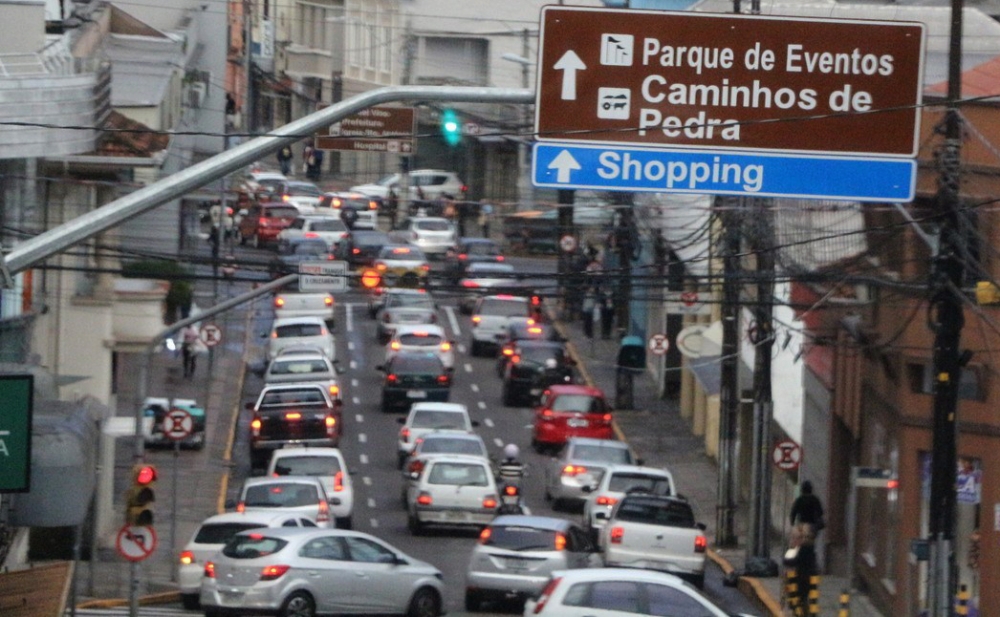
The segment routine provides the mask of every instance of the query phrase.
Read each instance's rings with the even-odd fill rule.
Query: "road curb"
[[[139,605],[150,605],[180,602],[180,591],[170,591],[138,597],[138,601]],[[81,609],[90,609],[113,608],[126,606],[130,605],[128,599],[115,598],[109,599],[90,600],[76,604],[76,608]]]

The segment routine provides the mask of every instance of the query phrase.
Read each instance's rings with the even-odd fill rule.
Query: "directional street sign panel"
[[[887,202],[911,202],[915,193],[916,161],[910,159],[815,156],[643,148],[561,143],[535,143],[532,160],[534,184],[540,187],[626,191],[743,195],[762,197],[806,198]]]
[[[342,292],[347,290],[347,262],[341,261],[318,261],[316,262],[303,262],[299,264],[299,290],[305,292],[323,291],[332,292]]]
[[[32,424],[34,380],[32,375],[0,375],[0,493],[26,492],[30,490],[31,444],[32,440],[31,433]]]
[[[409,154],[415,152],[415,112],[413,107],[385,107],[368,108],[338,122],[329,127],[327,134],[318,134],[315,141],[317,149],[326,150],[386,152]]]
[[[535,128],[539,140],[607,143],[664,148],[769,151],[810,154],[914,157],[917,151],[925,37],[922,23],[825,19],[547,6],[542,10]]]

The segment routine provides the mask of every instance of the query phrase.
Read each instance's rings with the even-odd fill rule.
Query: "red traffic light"
[[[135,473],[135,480],[136,484],[144,486],[152,483],[157,480],[157,473],[155,467],[147,465],[137,466]]]

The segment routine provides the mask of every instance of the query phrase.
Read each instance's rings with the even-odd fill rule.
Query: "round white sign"
[[[162,423],[162,433],[169,439],[179,441],[184,439],[192,434],[194,427],[194,421],[192,415],[187,411],[183,409],[172,409],[165,414]]]
[[[791,440],[784,440],[775,444],[772,454],[772,459],[775,465],[780,469],[786,471],[791,471],[797,469],[801,463],[802,455],[802,451],[800,446]]]
[[[655,334],[650,337],[648,341],[648,350],[655,355],[662,355],[666,354],[669,348],[669,340],[665,334]]]
[[[222,342],[222,332],[220,328],[213,324],[206,324],[201,327],[199,331],[199,339],[208,347],[213,347]]]
[[[569,235],[565,235],[560,238],[559,245],[562,251],[567,252],[572,252],[576,249],[577,243],[575,236]]]

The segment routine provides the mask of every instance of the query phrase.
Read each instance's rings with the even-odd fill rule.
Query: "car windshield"
[[[444,220],[421,220],[413,222],[413,225],[415,229],[423,231],[450,231],[451,228],[450,223]]]
[[[630,452],[626,448],[616,447],[610,447],[597,445],[577,444],[573,448],[571,454],[572,459],[619,464],[629,464],[632,462]]]
[[[534,550],[555,550],[557,532],[553,530],[541,529],[526,526],[506,525],[495,525],[490,527],[490,534],[484,542],[485,545],[517,551]]]
[[[199,544],[225,544],[238,533],[267,526],[261,523],[235,522],[228,523],[211,523],[202,525],[196,534],[193,542]]]
[[[440,360],[436,356],[430,355],[422,356],[416,357],[412,356],[404,357],[397,356],[398,361],[392,363],[392,372],[399,374],[418,374],[422,375],[431,374],[439,374],[443,372],[443,366]]]
[[[420,333],[405,333],[398,336],[399,344],[406,346],[422,346],[433,347],[438,345],[442,342],[442,337],[436,334]]]
[[[416,410],[410,424],[412,428],[451,429],[463,429],[467,426],[464,414],[456,412],[449,412],[437,410]]]
[[[606,413],[608,410],[603,400],[599,398],[582,394],[561,394],[555,398],[551,405],[552,411],[582,412],[580,413]]]
[[[333,456],[282,456],[275,461],[274,473],[279,476],[293,475],[298,476],[332,476],[341,470],[339,459]]]
[[[440,462],[432,467],[427,480],[428,484],[439,485],[482,486],[489,486],[486,469],[482,465],[446,462]]]
[[[279,338],[305,337],[314,336],[320,336],[324,334],[322,325],[318,324],[302,323],[295,324],[279,325],[274,328],[274,337]]]
[[[608,479],[608,490],[616,492],[626,493],[632,491],[641,491],[649,494],[661,496],[671,496],[670,480],[661,476],[653,476],[645,474],[617,472],[611,475]]]
[[[319,496],[315,486],[298,483],[271,482],[271,483],[256,485],[245,488],[243,502],[246,507],[265,508],[282,508],[315,505],[319,502]]]
[[[482,444],[478,441],[474,439],[436,437],[434,438],[425,438],[420,444],[417,449],[418,454],[435,454],[442,453],[465,454],[484,456],[485,452]]]
[[[677,501],[657,500],[637,498],[626,498],[620,505],[616,514],[617,520],[659,525],[683,527],[695,527],[695,521],[692,509],[688,504]]]
[[[339,219],[331,217],[328,218],[313,220],[309,223],[309,228],[314,231],[346,231],[347,228],[344,222]]]
[[[401,307],[417,307],[434,308],[433,300],[427,294],[419,293],[403,293],[401,294],[389,294],[386,299],[385,304],[386,308]]]
[[[320,358],[313,359],[289,360],[276,360],[272,362],[269,372],[272,375],[307,375],[313,373],[327,373],[331,372],[330,368],[324,360]]]
[[[561,347],[522,346],[518,351],[521,363],[526,363],[550,366],[554,368],[559,364],[563,357],[564,353]]]
[[[479,312],[481,314],[510,317],[513,316],[523,316],[528,314],[527,301],[523,299],[518,299],[512,298],[508,299],[500,298],[485,298],[482,303]]]
[[[233,537],[222,550],[224,556],[234,559],[255,559],[275,553],[281,550],[289,543],[284,539],[266,537],[257,533],[251,533]]]

